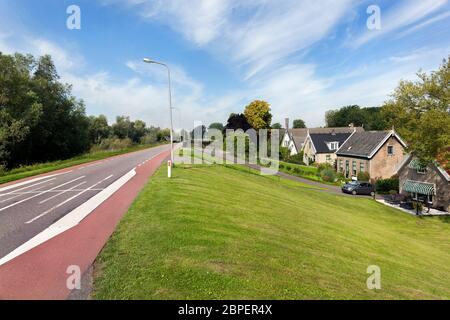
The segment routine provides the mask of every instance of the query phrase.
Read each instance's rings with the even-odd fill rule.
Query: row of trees
[[[161,140],[167,132],[154,128],[147,128],[145,122],[138,120],[133,122],[127,117],[118,117],[116,122],[110,127],[105,116],[87,117],[84,102],[73,96],[71,86],[61,82],[51,57],[47,55],[38,58],[28,55],[17,54],[13,55],[5,55],[0,52],[0,166],[11,168],[21,165],[64,159],[89,151],[93,145],[98,145],[108,139],[122,140],[128,139],[126,144]]]

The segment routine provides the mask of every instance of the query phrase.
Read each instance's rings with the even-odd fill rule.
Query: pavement
[[[161,146],[66,169],[0,186],[0,299],[66,299],[73,291],[68,279],[78,271],[83,275],[90,267],[112,233],[118,223],[149,178],[170,154],[170,146]]]

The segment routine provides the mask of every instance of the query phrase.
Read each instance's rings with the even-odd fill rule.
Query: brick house
[[[355,132],[355,128],[346,128],[343,130],[338,130],[342,128],[334,128],[329,132],[314,132],[313,130],[309,131],[308,135],[305,141],[304,148],[303,162],[308,165],[315,163],[319,164],[326,163],[334,165],[337,157],[336,152],[343,143]]]
[[[400,193],[407,195],[411,195],[412,197],[429,203],[435,208],[449,212],[450,212],[450,170],[446,171],[437,161],[429,164],[425,167],[422,166],[417,159],[412,156],[408,156],[398,168],[396,172],[398,174],[400,183]]]
[[[337,159],[337,171],[342,173],[348,178],[355,177],[361,172],[368,172],[372,180],[391,178],[395,173],[397,168],[405,158],[406,152],[406,144],[398,135],[394,130],[390,131],[374,131],[356,132],[349,137],[343,144],[336,153]]]

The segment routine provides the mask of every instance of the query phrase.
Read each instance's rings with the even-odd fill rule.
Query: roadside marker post
[[[168,178],[171,178],[172,161],[170,159],[167,164],[168,166]]]

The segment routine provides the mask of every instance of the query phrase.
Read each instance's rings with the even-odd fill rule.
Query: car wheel
[[[352,195],[357,195],[357,192],[356,191],[352,191]]]

